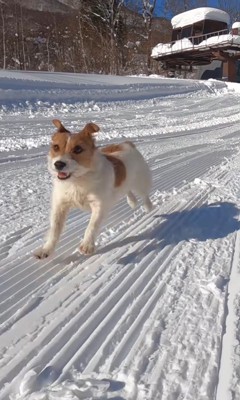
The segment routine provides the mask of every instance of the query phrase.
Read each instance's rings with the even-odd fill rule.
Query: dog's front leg
[[[34,252],[35,257],[39,259],[47,258],[54,250],[58,241],[63,228],[68,210],[68,208],[65,204],[53,202],[52,207],[52,209],[50,219],[50,227],[48,232],[46,238],[44,245],[39,249]]]
[[[91,206],[92,213],[90,219],[87,229],[86,229],[82,243],[80,245],[79,249],[82,254],[89,255],[93,254],[95,249],[95,240],[103,219],[106,212],[105,208],[100,204],[93,203]]]

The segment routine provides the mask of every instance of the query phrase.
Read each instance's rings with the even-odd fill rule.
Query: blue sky
[[[157,0],[155,11],[155,13],[159,16],[163,15],[164,13],[164,8],[165,0]],[[210,7],[214,7],[218,8],[219,6],[219,1],[217,0],[208,0],[208,6]],[[131,4],[134,10],[134,6],[141,4],[141,3],[136,0],[125,0],[125,3],[130,5]]]
[[[218,1],[216,0],[209,0],[209,6],[216,7],[220,6],[218,5]]]
[[[163,14],[163,9],[165,1],[163,0],[157,0],[157,8],[156,6],[157,12],[159,15]],[[214,7],[218,8],[219,7],[218,0],[208,0],[208,6],[210,7]]]

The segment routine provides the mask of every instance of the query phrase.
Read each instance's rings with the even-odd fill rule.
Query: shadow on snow
[[[119,247],[125,246],[142,241],[149,241],[149,244],[143,244],[142,250],[137,249],[126,256],[121,258],[119,261],[125,264],[132,261],[135,256],[142,257],[152,251],[161,250],[167,245],[172,245],[180,243],[182,241],[191,241],[189,240],[203,241],[219,239],[227,236],[227,235],[236,231],[240,228],[240,223],[237,219],[239,211],[235,204],[228,202],[207,204],[188,210],[179,211],[168,214],[163,214],[155,215],[154,220],[158,219],[159,223],[155,224],[153,220],[151,228],[137,235],[127,237],[123,240],[114,242],[97,251],[97,253],[104,253]]]

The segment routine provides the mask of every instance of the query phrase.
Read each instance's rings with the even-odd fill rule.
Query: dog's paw
[[[80,253],[86,255],[90,255],[94,254],[95,248],[95,247],[94,243],[90,242],[82,242],[79,247],[79,249]]]
[[[49,257],[50,253],[51,255],[51,251],[48,251],[50,250],[44,248],[44,247],[38,249],[33,253],[35,258],[40,259],[44,259],[48,257]]]

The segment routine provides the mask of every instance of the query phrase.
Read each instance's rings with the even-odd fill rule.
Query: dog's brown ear
[[[82,131],[81,132],[87,135],[92,135],[100,130],[99,126],[91,122],[87,124],[86,124]]]
[[[52,121],[54,125],[55,125],[58,130],[58,132],[65,132],[69,133],[71,132],[67,130],[63,125],[60,120],[56,119],[55,119]]]

